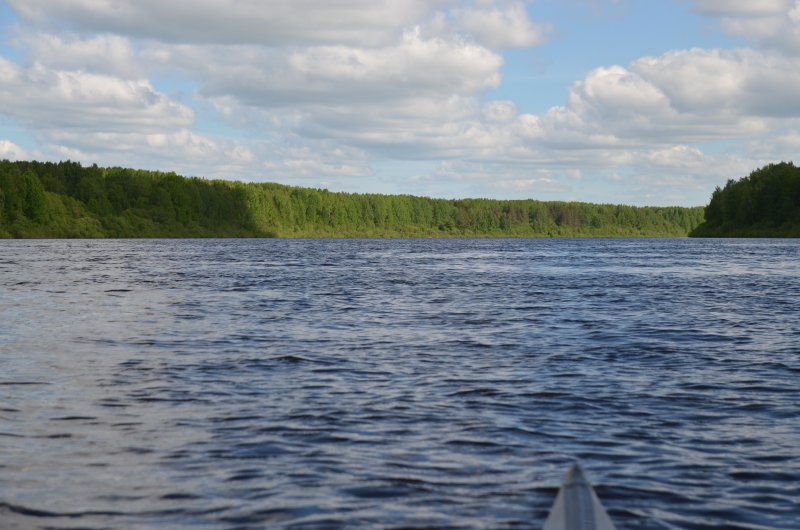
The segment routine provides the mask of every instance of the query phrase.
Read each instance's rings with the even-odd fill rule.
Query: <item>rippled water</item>
[[[569,461],[582,460],[619,529],[708,528],[800,528],[800,241],[666,240],[308,240],[0,241],[0,528],[541,528]]]

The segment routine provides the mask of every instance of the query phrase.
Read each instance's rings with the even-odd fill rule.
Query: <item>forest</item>
[[[730,179],[723,189],[717,186],[704,213],[705,221],[689,234],[694,237],[800,237],[800,169],[789,162],[782,162],[777,164],[770,164],[754,171],[749,176],[736,180]]]
[[[251,183],[184,177],[172,173],[111,167],[84,166],[76,162],[0,161],[0,238],[145,238],[168,237],[653,237],[686,236],[703,221],[703,208],[653,207],[528,200],[465,199],[459,200],[437,199],[413,196],[345,193],[268,183]]]

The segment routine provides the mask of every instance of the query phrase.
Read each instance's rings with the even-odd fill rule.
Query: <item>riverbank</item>
[[[547,202],[534,200],[438,199],[416,196],[343,193],[271,183],[248,183],[185,177],[170,173],[120,168],[85,167],[75,162],[46,163],[1,161],[0,166],[0,237],[23,238],[301,237],[667,237],[686,236],[703,221],[703,207],[648,207],[570,202]]]

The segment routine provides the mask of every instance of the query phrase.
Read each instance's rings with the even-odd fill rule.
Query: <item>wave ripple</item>
[[[0,244],[0,521],[3,528],[541,528],[568,461],[582,459],[619,529],[800,529],[800,325],[800,246],[793,240],[271,240],[11,241]]]

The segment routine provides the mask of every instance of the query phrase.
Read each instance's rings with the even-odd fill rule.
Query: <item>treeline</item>
[[[85,167],[75,162],[48,163],[0,161],[0,237],[427,237],[470,237],[685,236],[703,220],[703,208],[661,207],[639,207],[568,202],[544,202],[532,200],[504,201],[484,199],[446,200],[411,196],[340,193],[268,183],[260,184],[181,177],[176,174],[120,168]]]
[[[243,186],[228,183],[184,178],[174,174],[117,168],[84,167],[74,162],[49,163],[0,161],[0,237],[195,237],[258,236],[271,235],[257,230],[250,220]]]
[[[793,163],[782,162],[778,164],[771,164],[753,172],[748,176],[738,180],[729,180],[724,188],[716,188],[704,213],[705,221],[690,233],[695,237],[800,237],[800,168],[795,167]]]

